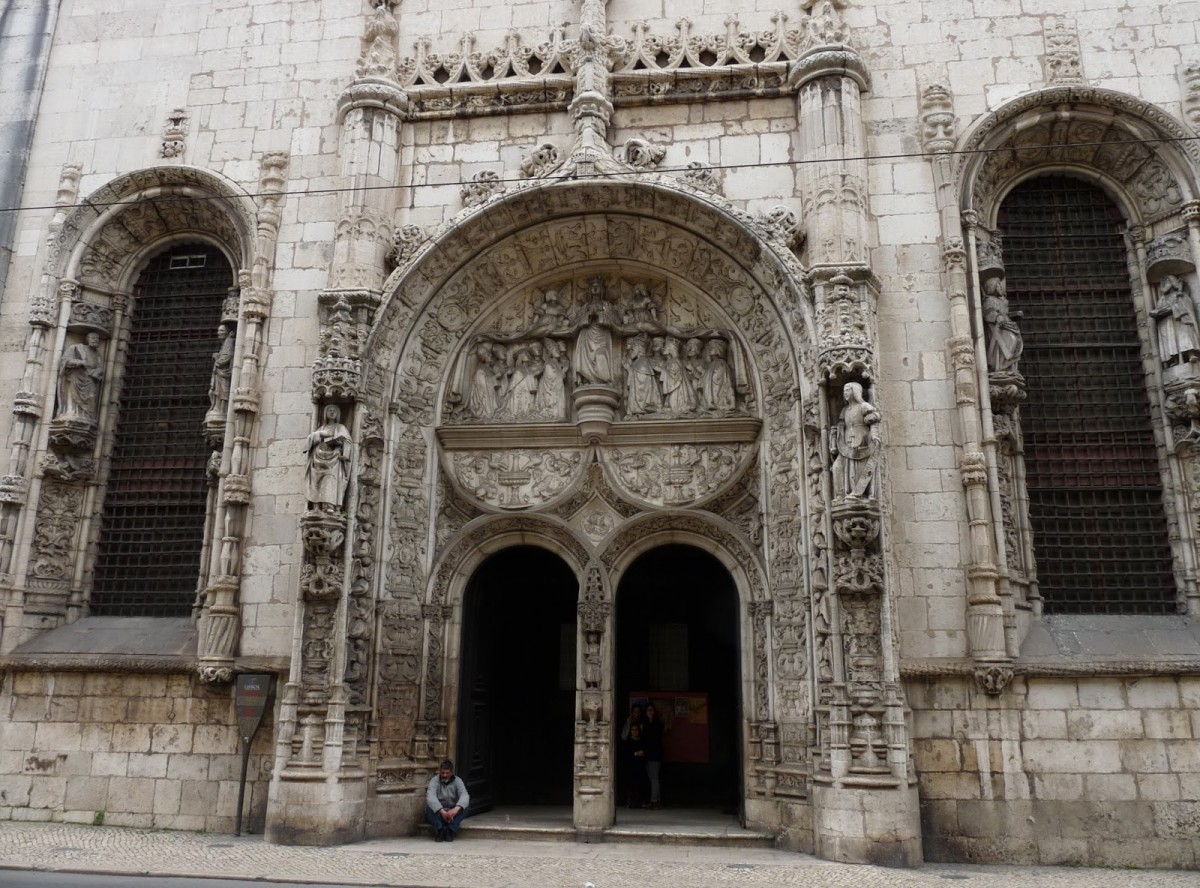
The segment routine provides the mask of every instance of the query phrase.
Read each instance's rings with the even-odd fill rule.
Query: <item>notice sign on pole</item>
[[[236,678],[234,694],[235,711],[242,743],[242,760],[235,826],[235,836],[241,836],[245,791],[251,741],[261,724],[270,695],[272,683],[272,674],[239,674]]]
[[[258,730],[265,713],[271,690],[272,674],[241,674],[236,677],[235,694],[235,709],[241,738],[248,742]]]

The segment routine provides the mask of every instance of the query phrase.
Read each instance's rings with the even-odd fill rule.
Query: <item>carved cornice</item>
[[[180,655],[150,656],[110,654],[14,654],[0,657],[0,672],[73,672],[131,674],[163,674],[194,675],[200,662],[197,657]],[[286,674],[289,664],[288,657],[245,657],[236,659],[232,668],[235,673],[270,672]]]
[[[1117,676],[1133,678],[1145,676],[1200,675],[1200,657],[1181,657],[1155,659],[1084,659],[1052,662],[1016,661],[1011,664],[1014,674],[1034,678],[1040,678]],[[948,659],[907,659],[901,661],[900,670],[902,678],[915,678],[945,676],[973,676],[980,663],[971,659]]]

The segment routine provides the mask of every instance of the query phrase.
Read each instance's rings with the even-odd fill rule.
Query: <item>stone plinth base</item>
[[[576,829],[586,833],[591,832],[599,832],[610,826],[614,822],[615,806],[612,790],[607,788],[600,792],[586,791],[593,787],[585,786],[583,792],[577,786],[573,806],[573,822]]]
[[[308,780],[276,777],[271,783],[265,833],[266,841],[277,844],[323,846],[362,841],[365,837],[367,784],[364,776],[347,779],[333,776]]]
[[[923,863],[918,793],[915,786],[896,788],[874,788],[815,786],[813,790],[813,821],[815,852],[819,857],[840,862],[868,864],[897,867],[915,867]]]

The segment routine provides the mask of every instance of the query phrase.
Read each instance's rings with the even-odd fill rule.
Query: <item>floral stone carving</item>
[[[582,464],[582,452],[577,450],[557,449],[536,450],[519,449],[499,452],[458,452],[447,455],[448,469],[462,489],[488,505],[504,509],[514,509],[545,505],[558,497],[571,487]]]

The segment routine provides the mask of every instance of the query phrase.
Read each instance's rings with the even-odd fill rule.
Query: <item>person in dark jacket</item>
[[[469,794],[462,780],[455,775],[453,763],[449,760],[444,760],[441,764],[438,772],[429,782],[426,795],[427,809],[426,813],[428,821],[434,830],[435,842],[452,842],[460,827],[470,802]]]
[[[642,726],[640,722],[634,722],[629,725],[628,734],[623,741],[624,753],[626,760],[626,803],[628,808],[639,808],[643,806],[645,797],[646,764],[644,740],[641,735]]]
[[[645,721],[642,732],[645,755],[645,768],[650,788],[650,808],[655,809],[662,807],[661,794],[661,771],[663,756],[663,743],[664,725],[653,703],[648,703],[645,710]]]

